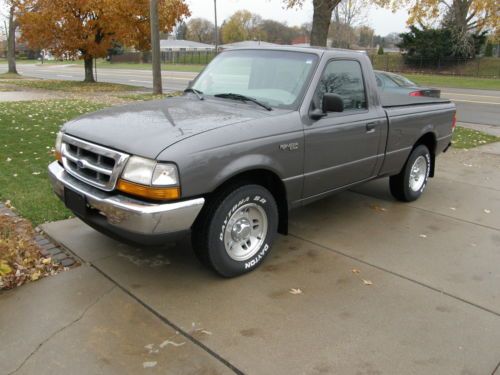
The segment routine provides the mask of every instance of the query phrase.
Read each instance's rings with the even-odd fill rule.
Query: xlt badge
[[[297,142],[293,142],[295,143],[281,144],[279,147],[281,151],[291,151],[298,150],[299,148],[299,143]]]

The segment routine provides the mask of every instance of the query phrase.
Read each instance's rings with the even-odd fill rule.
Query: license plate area
[[[85,196],[67,188],[64,188],[64,202],[67,208],[74,212],[76,215],[85,217],[88,211],[87,204]]]

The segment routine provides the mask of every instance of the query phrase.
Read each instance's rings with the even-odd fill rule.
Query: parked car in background
[[[376,81],[377,79],[377,84],[380,90],[385,92],[407,94],[411,96],[420,96],[433,97],[440,98],[442,92],[438,89],[425,87],[421,87],[417,84],[403,76],[383,71],[375,71]]]

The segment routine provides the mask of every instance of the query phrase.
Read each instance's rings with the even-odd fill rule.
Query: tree
[[[484,54],[485,57],[492,57],[493,55],[493,43],[490,41],[488,41],[486,45],[485,51]]]
[[[82,58],[84,61],[86,82],[94,82],[92,67],[93,59],[106,56],[107,52],[115,42],[141,50],[149,50],[151,42],[150,13],[149,0],[46,0],[25,0],[20,10],[19,21],[23,39],[34,49],[46,49],[56,56],[66,56]],[[159,0],[159,25],[161,30],[170,32],[177,23],[185,16],[189,16],[189,10],[184,0]]]
[[[187,26],[185,22],[183,21],[182,21],[176,26],[175,31],[175,36],[177,40],[186,40],[187,36]]]
[[[410,32],[401,34],[402,41],[398,45],[404,52],[406,62],[414,65],[419,64],[421,65],[426,64],[434,66],[447,57],[453,56],[453,48],[450,42],[451,36],[450,30],[444,29],[436,29],[426,28],[422,30],[414,26],[410,26]]]
[[[363,25],[356,28],[356,30],[359,35],[358,44],[362,47],[372,47],[373,40],[374,36],[374,29],[368,26]]]
[[[15,0],[7,0],[6,4],[9,10],[9,17],[7,35],[7,51],[8,69],[8,73],[14,74],[18,75],[16,64],[16,31],[18,27],[17,13],[19,6],[19,2]]]
[[[153,88],[153,94],[158,95],[163,93],[162,87],[161,68],[161,61],[160,38],[159,21],[158,0],[150,0],[150,23],[151,37],[152,59]]]
[[[283,23],[272,20],[263,20],[259,26],[262,34],[263,39],[268,42],[280,44],[292,44],[293,39],[298,36],[300,36],[300,32],[298,29],[290,27]]]
[[[188,21],[187,28],[186,38],[189,40],[196,41],[202,43],[210,43],[214,42],[214,37],[215,27],[213,23],[206,19],[200,18],[194,18]]]
[[[327,39],[332,17],[333,11],[342,0],[313,0],[313,20],[311,34],[311,45],[318,46],[327,46]],[[283,0],[288,8],[301,7],[305,0]]]
[[[377,54],[380,55],[384,55],[384,49],[382,45],[380,43]]]
[[[342,0],[339,4],[334,10],[334,19],[336,22],[344,24],[352,27],[357,26],[361,24],[366,23],[368,14],[369,4],[367,0]]]
[[[262,39],[262,33],[260,27],[262,21],[261,17],[246,10],[241,10],[234,13],[229,19],[225,21],[221,28],[221,32],[224,43],[230,43],[248,40],[258,40]]]
[[[408,25],[420,24],[425,26],[428,22],[443,16],[452,11],[457,27],[469,31],[474,30],[481,31],[485,28],[498,28],[500,20],[500,14],[498,11],[498,0],[374,0],[373,2],[377,5],[390,8],[394,10],[402,8],[409,8],[409,14]]]

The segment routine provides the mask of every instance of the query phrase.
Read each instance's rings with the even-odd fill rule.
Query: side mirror
[[[323,97],[322,106],[322,110],[324,113],[333,112],[343,112],[344,110],[344,104],[343,100],[339,95],[331,93],[325,93]]]

